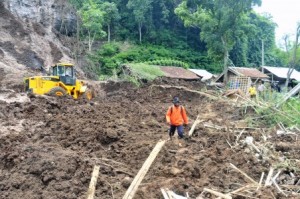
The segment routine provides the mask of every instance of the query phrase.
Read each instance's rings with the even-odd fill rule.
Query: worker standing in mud
[[[188,119],[185,108],[181,105],[180,106],[180,101],[178,97],[174,97],[173,100],[173,104],[168,110],[166,116],[167,123],[171,126],[170,127],[169,132],[170,140],[174,134],[176,129],[177,129],[178,134],[180,140],[181,139],[184,137],[184,127],[182,126],[187,126],[188,124]]]

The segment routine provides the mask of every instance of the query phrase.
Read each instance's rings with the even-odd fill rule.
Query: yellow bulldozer
[[[84,82],[76,79],[75,74],[74,65],[67,63],[59,63],[50,67],[50,76],[36,76],[25,78],[24,82],[25,84],[25,92],[41,95],[45,95],[45,94],[53,96],[58,96],[71,95],[75,99],[79,99],[77,98],[83,97],[89,100],[93,99],[93,94],[92,90],[85,85]]]

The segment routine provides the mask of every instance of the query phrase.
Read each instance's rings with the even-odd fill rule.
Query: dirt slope
[[[150,84],[137,89],[128,83],[111,83],[101,84],[101,95],[91,102],[80,100],[76,101],[69,98],[31,97],[29,102],[13,102],[9,103],[0,100],[0,184],[1,198],[13,199],[22,197],[30,199],[41,198],[45,199],[56,198],[64,198],[69,199],[85,198],[93,166],[99,163],[100,171],[96,191],[96,198],[106,199],[113,198],[122,198],[133,178],[137,173],[155,145],[159,140],[168,138],[165,114],[173,96],[178,95],[183,102],[188,112],[191,122],[199,115],[205,120],[196,130],[195,134],[191,139],[180,142],[176,139],[167,142],[153,164],[138,190],[134,198],[162,198],[159,188],[164,187],[183,195],[188,192],[191,198],[196,198],[206,187],[226,193],[241,187],[249,183],[247,179],[230,167],[230,162],[246,173],[258,182],[262,172],[268,173],[270,165],[285,152],[285,157],[291,159],[299,159],[299,142],[294,139],[276,136],[275,131],[266,129],[265,133],[269,135],[274,149],[273,155],[267,155],[263,158],[258,156],[241,142],[247,136],[253,136],[256,142],[261,140],[261,129],[246,129],[237,145],[234,145],[241,130],[235,129],[237,133],[221,129],[204,127],[204,123],[232,128],[240,121],[244,119],[244,109],[235,107],[228,103],[211,100],[201,95],[176,88],[167,88],[154,86]],[[251,197],[262,198],[298,198],[291,195],[286,197],[279,193],[273,188],[264,188],[252,193]],[[296,178],[291,179],[288,174],[290,170],[286,166],[278,183],[285,183],[290,180],[293,185],[299,180],[299,170],[292,170]],[[165,80],[155,82],[155,84],[183,85],[199,90],[203,85],[181,82],[169,82]],[[201,196],[205,198],[215,198],[207,193]],[[234,195],[236,199],[245,197]]]
[[[22,84],[23,78],[29,76],[40,75],[46,72],[49,66],[59,62],[69,62],[74,63],[69,49],[65,46],[62,43],[55,33],[55,30],[22,16],[18,16],[16,12],[15,15],[3,5],[5,3],[10,4],[5,0],[5,2],[0,2],[0,35],[1,33],[0,42],[0,78],[2,82],[2,87],[14,89]],[[22,3],[15,3],[26,8],[26,6]]]

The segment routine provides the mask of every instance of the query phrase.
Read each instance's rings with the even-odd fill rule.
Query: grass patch
[[[157,66],[149,65],[141,63],[142,64],[129,64],[129,65],[131,69],[131,73],[132,71],[133,76],[138,77],[138,79],[154,80],[156,78],[164,75],[163,71]]]
[[[124,73],[124,79],[133,83],[134,85],[139,86],[140,86],[142,82],[147,81],[151,81],[158,77],[163,76],[164,74],[162,70],[157,66],[149,65],[142,63],[130,63],[132,64],[127,64]]]

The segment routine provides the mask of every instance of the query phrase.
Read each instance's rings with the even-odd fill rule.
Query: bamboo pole
[[[262,172],[261,177],[259,183],[259,184],[256,190],[259,190],[260,186],[261,187],[264,176],[264,174],[266,173]]]
[[[137,175],[135,177],[130,186],[123,197],[123,199],[132,199],[134,196],[141,182],[147,173],[152,163],[164,145],[166,141],[164,140],[158,142],[150,154],[147,159],[144,163],[142,167],[139,171]]]
[[[162,188],[161,187],[161,191],[163,195],[164,199],[169,199],[169,197],[166,191]]]
[[[99,173],[100,166],[95,165],[93,171],[91,179],[89,186],[89,188],[87,194],[87,199],[94,199],[95,189],[97,182],[97,180]]]
[[[188,137],[191,137],[196,127],[202,120],[199,119],[199,115],[198,115],[191,128],[188,134]]]
[[[244,172],[239,169],[234,165],[231,163],[230,162],[230,166],[237,171],[244,175],[247,179],[251,181],[252,183],[257,184],[257,182],[250,177]]]
[[[250,186],[249,184],[247,185],[242,187],[230,192],[229,194],[235,194],[244,190],[253,187],[251,186],[256,186],[251,184]]]
[[[265,182],[265,187],[268,186],[270,186],[272,184],[271,180],[273,175],[274,169],[271,167]]]

